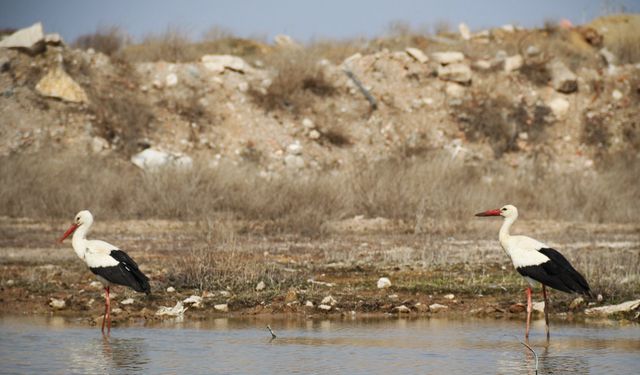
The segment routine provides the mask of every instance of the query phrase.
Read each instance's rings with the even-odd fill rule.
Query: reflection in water
[[[0,373],[77,374],[171,374],[252,373],[269,374],[292,373],[357,373],[364,374],[411,373],[445,374],[472,373],[535,374],[535,357],[519,343],[522,330],[521,321],[468,319],[463,320],[400,318],[354,319],[307,319],[303,317],[227,318],[177,323],[163,322],[151,327],[118,327],[109,338],[104,338],[94,329],[62,319],[53,320],[0,317]],[[640,325],[589,326],[557,323],[550,341],[546,341],[542,335],[534,335],[529,344],[540,357],[540,374],[634,373],[637,368],[640,349]],[[265,328],[268,323],[279,336],[273,341]]]

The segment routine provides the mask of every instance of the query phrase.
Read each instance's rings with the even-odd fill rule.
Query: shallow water
[[[171,321],[149,326],[114,327],[109,338],[103,338],[99,329],[60,318],[0,317],[0,373],[7,374],[185,374],[239,373],[280,374],[287,373],[310,374],[403,374],[407,373],[436,374],[534,374],[535,358],[520,342],[525,323],[518,320],[466,319],[400,319],[396,318],[317,320],[265,318],[228,318],[179,323]],[[535,321],[529,343],[540,357],[539,374],[635,374],[640,366],[640,326],[607,322],[595,324],[553,322],[551,341],[545,341],[543,321]],[[269,323],[279,337],[273,341],[264,327]]]

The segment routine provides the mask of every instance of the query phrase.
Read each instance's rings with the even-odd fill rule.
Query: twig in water
[[[272,336],[272,340],[277,338],[277,337],[271,328],[270,325],[267,325],[266,327]]]
[[[535,360],[535,374],[538,375],[539,361],[537,353],[526,343],[522,341],[520,341],[521,344],[527,348],[534,354]]]

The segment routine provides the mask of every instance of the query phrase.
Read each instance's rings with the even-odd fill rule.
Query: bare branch
[[[277,338],[277,337],[271,328],[270,325],[267,325],[266,327],[271,334],[272,336],[272,340]]]

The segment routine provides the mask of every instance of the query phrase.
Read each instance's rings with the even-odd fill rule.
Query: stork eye
[[[506,211],[507,210],[506,207],[504,208],[502,208],[501,211]]]

